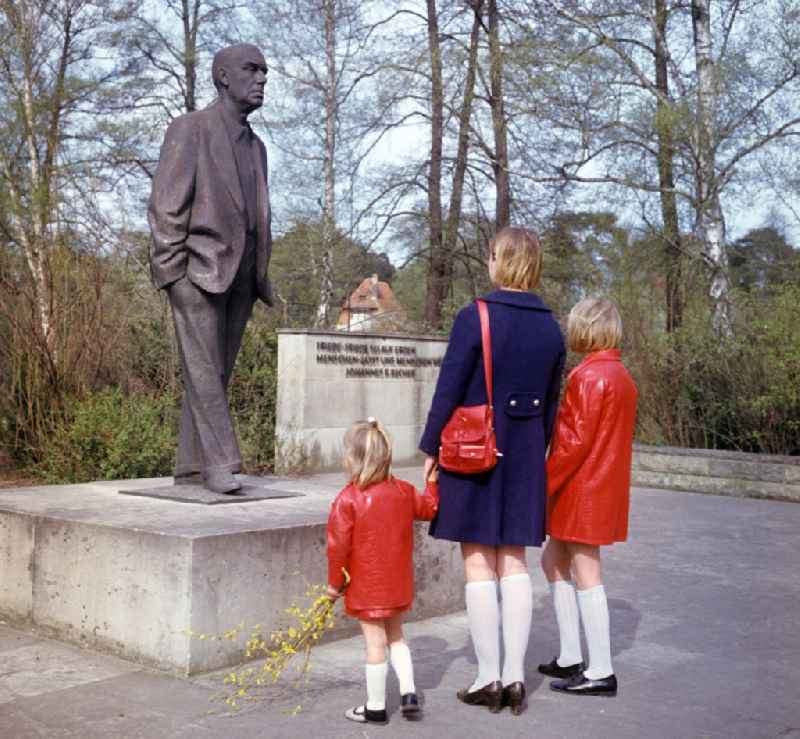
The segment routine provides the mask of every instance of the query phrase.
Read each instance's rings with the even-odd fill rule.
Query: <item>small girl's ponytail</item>
[[[392,452],[389,436],[375,417],[371,417],[364,421],[356,422],[345,435],[345,467],[350,476],[351,482],[361,489],[382,481],[388,478],[391,472]]]

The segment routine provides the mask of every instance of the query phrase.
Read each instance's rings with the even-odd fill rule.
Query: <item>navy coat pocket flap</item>
[[[528,392],[513,392],[507,394],[504,405],[504,410],[507,415],[513,417],[526,418],[538,416],[542,415],[544,402],[542,393]]]

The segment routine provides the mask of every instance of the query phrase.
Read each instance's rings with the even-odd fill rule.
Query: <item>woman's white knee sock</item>
[[[505,686],[515,682],[524,682],[524,661],[528,644],[532,615],[532,591],[530,577],[527,572],[500,578],[500,585],[502,604],[502,623],[504,650],[502,681]]]
[[[584,590],[578,590],[577,597],[587,642],[589,657],[589,668],[583,673],[590,679],[599,679],[610,676],[613,672],[610,643],[610,622],[606,596],[603,584]]]
[[[414,682],[413,665],[409,647],[404,643],[397,643],[390,646],[390,658],[392,666],[397,676],[401,695],[416,692]]]
[[[550,583],[553,604],[559,631],[560,645],[560,653],[557,659],[557,664],[562,667],[572,666],[581,662],[582,658],[580,639],[580,629],[578,605],[574,587],[570,581],[557,580]]]
[[[367,699],[366,708],[370,710],[384,710],[386,699],[386,679],[388,671],[388,663],[384,662],[377,664],[366,664],[366,673]]]
[[[465,585],[466,602],[470,631],[478,663],[478,676],[469,691],[474,691],[500,679],[499,664],[499,611],[496,582],[492,580],[469,582]]]

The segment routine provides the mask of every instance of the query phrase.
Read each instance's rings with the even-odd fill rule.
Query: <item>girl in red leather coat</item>
[[[328,523],[329,597],[338,597],[344,584],[344,567],[352,579],[344,592],[346,613],[360,621],[366,644],[367,660],[366,669],[367,703],[346,711],[346,717],[357,722],[386,723],[385,686],[388,669],[386,650],[388,645],[391,664],[397,675],[401,693],[401,712],[408,718],[417,718],[420,711],[414,684],[412,659],[402,633],[402,613],[411,607],[413,599],[413,520],[432,520],[438,506],[438,486],[432,474],[422,495],[412,484],[391,476],[391,444],[388,436],[374,417],[352,425],[344,440],[344,466],[350,481],[333,502]]]
[[[547,532],[550,537],[542,556],[542,567],[551,587],[560,637],[560,656],[538,667],[541,673],[562,679],[550,683],[554,691],[585,695],[615,695],[618,687],[611,660],[609,616],[606,597],[601,577],[600,546],[627,539],[632,448],[638,391],[620,357],[622,322],[613,302],[603,299],[587,299],[575,305],[568,318],[568,348],[587,356],[569,375],[565,394],[559,409],[547,467]],[[589,653],[589,665],[585,671],[581,653],[578,613],[583,624]],[[570,579],[574,573],[578,594]]]

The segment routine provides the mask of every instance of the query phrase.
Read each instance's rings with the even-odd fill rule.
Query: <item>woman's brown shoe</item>
[[[477,690],[462,689],[457,692],[458,699],[469,705],[484,705],[488,707],[490,712],[497,713],[502,709],[503,691],[502,683],[499,681],[494,681]]]
[[[523,712],[525,703],[526,693],[526,689],[524,683],[520,682],[514,682],[503,688],[503,704],[509,706],[512,714],[518,716]]]

